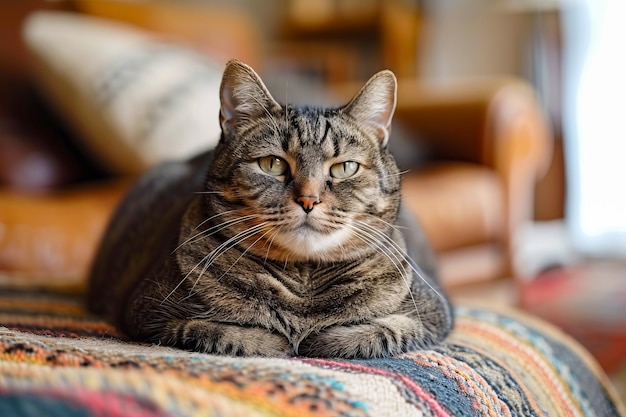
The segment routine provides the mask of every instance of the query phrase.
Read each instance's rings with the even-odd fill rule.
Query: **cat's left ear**
[[[382,147],[386,146],[390,134],[392,118],[395,110],[397,97],[397,81],[394,73],[389,70],[384,70],[372,76],[355,97],[344,107],[344,111],[355,119],[361,126],[374,133],[378,139]]]

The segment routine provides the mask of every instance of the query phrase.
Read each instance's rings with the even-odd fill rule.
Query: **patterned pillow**
[[[37,12],[29,17],[24,28],[25,41],[34,58],[36,79],[51,101],[85,142],[86,148],[108,168],[119,173],[138,173],[155,164],[170,159],[185,159],[215,146],[219,138],[219,88],[223,66],[184,46],[167,42],[149,33],[123,23],[71,13],[55,12]]]

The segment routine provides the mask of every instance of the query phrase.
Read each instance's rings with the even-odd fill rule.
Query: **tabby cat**
[[[451,307],[437,283],[432,255],[419,227],[402,211],[400,189],[401,175],[387,146],[396,100],[396,78],[390,70],[374,75],[348,104],[340,108],[284,107],[274,100],[257,74],[248,66],[234,59],[227,64],[220,89],[222,138],[215,150],[184,163],[174,162],[158,166],[142,177],[119,207],[106,232],[92,270],[89,298],[90,309],[118,324],[131,338],[203,352],[228,355],[291,356],[362,358],[385,357],[433,345],[443,340],[452,327]]]

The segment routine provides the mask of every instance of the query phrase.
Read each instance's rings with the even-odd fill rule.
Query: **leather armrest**
[[[485,80],[443,87],[429,86],[414,80],[400,80],[395,120],[400,122],[422,142],[427,144],[432,159],[440,159],[472,162],[494,169],[501,180],[504,194],[505,224],[501,242],[510,255],[513,233],[522,222],[532,219],[534,196],[534,186],[537,179],[547,171],[551,158],[552,146],[550,125],[542,111],[532,88],[522,80],[510,79]]]
[[[394,119],[416,134],[420,141],[427,144],[433,159],[445,159],[476,163],[499,169],[504,161],[513,157],[530,158],[539,175],[547,169],[551,154],[550,129],[532,88],[524,81],[512,78],[466,80],[444,85],[429,84],[415,80],[399,80],[398,102]]]

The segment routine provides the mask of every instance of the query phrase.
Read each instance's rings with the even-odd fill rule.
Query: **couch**
[[[626,415],[622,404],[596,361],[573,340],[552,326],[512,309],[495,305],[457,304],[455,329],[445,343],[431,350],[411,352],[392,358],[368,360],[323,360],[315,358],[231,358],[196,353],[130,341],[113,326],[85,311],[84,298],[87,270],[109,216],[138,173],[153,161],[124,129],[130,125],[117,122],[113,113],[84,111],[94,105],[80,81],[83,75],[48,59],[38,40],[49,42],[53,35],[44,31],[28,40],[37,87],[70,128],[54,132],[74,136],[86,152],[71,155],[61,163],[57,148],[24,149],[19,137],[25,131],[16,127],[4,132],[4,145],[13,150],[12,167],[35,152],[55,171],[96,153],[99,175],[59,176],[21,183],[7,172],[0,196],[0,416],[62,416],[111,415],[319,416],[536,415],[607,416]],[[530,88],[517,80],[440,92],[401,79],[397,116],[407,129],[430,145],[425,152],[429,158],[443,158],[448,162],[425,164],[405,175],[405,192],[409,205],[426,228],[443,265],[459,251],[482,245],[493,247],[503,260],[493,275],[498,276],[514,271],[510,251],[517,226],[530,216],[533,181],[543,170],[548,149],[545,126]],[[93,152],[103,145],[102,131],[108,141],[116,141],[117,152]],[[61,16],[64,31],[89,11],[84,10],[77,16]],[[129,97],[141,104],[141,96],[122,91],[122,105]],[[66,50],[74,50],[69,43],[89,38],[66,37]],[[80,56],[77,61],[93,64],[100,58]],[[197,140],[190,128],[189,141]],[[449,219],[448,214],[469,216]],[[14,115],[1,113],[7,120]]]

